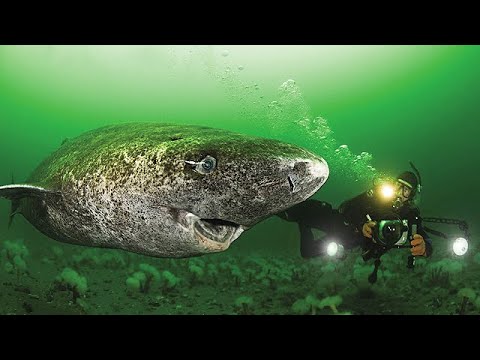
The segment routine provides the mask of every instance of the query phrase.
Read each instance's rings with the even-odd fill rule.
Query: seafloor
[[[50,247],[30,251],[23,240],[5,240],[0,243],[1,252],[0,275],[0,314],[7,314],[259,314],[285,314],[418,315],[479,315],[480,309],[480,253],[471,253],[462,258],[454,258],[446,249],[437,251],[430,259],[418,259],[413,270],[406,268],[408,251],[392,250],[383,257],[377,282],[372,285],[367,281],[373,267],[373,261],[363,262],[359,251],[351,251],[345,260],[318,259],[306,260],[296,256],[277,256],[255,253],[238,255],[228,252],[187,259],[157,259],[115,250],[58,245],[52,242]]]

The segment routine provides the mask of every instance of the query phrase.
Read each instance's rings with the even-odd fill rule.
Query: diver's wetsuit
[[[310,199],[296,205],[276,215],[287,221],[298,222],[301,240],[301,255],[305,258],[319,256],[325,254],[325,248],[323,239],[315,241],[312,229],[318,229],[326,233],[325,241],[330,238],[339,242],[347,249],[360,246],[365,250],[372,244],[371,240],[364,237],[362,233],[362,226],[367,220],[367,213],[374,221],[383,218],[386,213],[393,213],[403,220],[419,215],[419,209],[408,203],[397,209],[393,209],[391,201],[386,203],[373,196],[369,192],[365,192],[342,203],[338,209],[333,209],[331,205],[325,202]],[[431,256],[432,250],[431,241],[421,225],[421,218],[416,232],[425,239],[427,256]]]
[[[325,248],[323,239],[319,240],[314,239],[313,229],[317,229],[323,231],[328,235],[335,236],[336,241],[340,241],[345,248],[351,248],[357,246],[364,240],[362,234],[356,233],[352,227],[344,223],[344,217],[328,203],[311,199],[309,199],[290,208],[276,215],[285,220],[298,223],[301,242],[300,246],[301,256],[305,258],[319,256],[325,254]]]

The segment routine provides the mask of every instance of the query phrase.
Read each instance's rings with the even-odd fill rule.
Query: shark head
[[[310,197],[324,185],[329,175],[329,168],[327,162],[319,156],[301,147],[280,141],[249,136],[205,128],[201,128],[196,132],[178,136],[177,140],[165,148],[158,162],[166,164],[161,171],[161,180],[154,186],[158,203],[174,211],[177,222],[190,231],[191,236],[222,249],[239,237],[242,232],[268,217],[305,200]]]

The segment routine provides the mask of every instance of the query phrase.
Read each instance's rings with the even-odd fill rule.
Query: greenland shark
[[[276,140],[251,136],[203,126],[148,123],[133,123],[102,127],[65,141],[35,169],[25,183],[0,186],[0,196],[12,201],[11,219],[16,214],[21,214],[39,231],[56,241],[92,247],[114,248],[155,257],[188,257],[223,251],[246,230],[268,217],[305,200],[317,192],[328,179],[329,169],[325,160],[301,147]]]

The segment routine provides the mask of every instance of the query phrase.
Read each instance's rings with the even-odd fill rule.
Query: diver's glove
[[[376,225],[376,222],[372,221],[368,221],[370,222],[365,223],[362,228],[362,232],[363,236],[368,238],[372,238],[373,230],[373,229]]]
[[[421,235],[417,234],[416,233],[413,237],[412,241],[410,242],[412,246],[411,251],[412,255],[417,256],[426,256],[426,244],[424,239]]]

